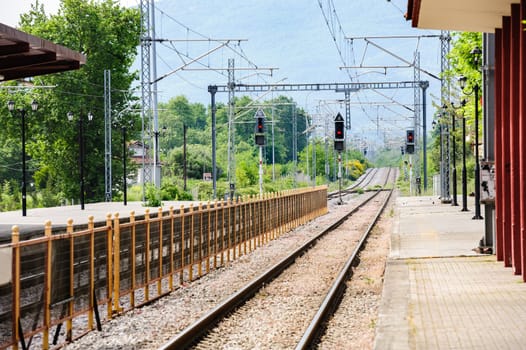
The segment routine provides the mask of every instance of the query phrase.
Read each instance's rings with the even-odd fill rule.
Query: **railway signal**
[[[406,130],[406,138],[405,142],[406,146],[406,153],[409,154],[413,154],[414,152],[415,147],[414,130],[410,129],[411,130]]]
[[[259,191],[261,195],[263,192],[263,147],[265,144],[264,125],[265,115],[262,109],[258,109],[253,117],[256,119],[255,142],[259,147]]]
[[[261,146],[265,145],[265,141],[264,126],[265,115],[263,111],[260,109],[258,109],[255,115],[256,120],[255,135],[255,141],[256,145],[260,145]]]
[[[334,120],[335,133],[334,142],[334,149],[339,152],[343,151],[344,149],[345,134],[344,125],[344,120],[341,114],[339,113],[338,113]]]

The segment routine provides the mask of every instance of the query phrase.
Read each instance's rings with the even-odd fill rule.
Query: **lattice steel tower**
[[[151,141],[151,137],[149,133],[149,129],[151,125],[152,113],[151,77],[151,64],[152,30],[150,23],[150,4],[153,11],[153,0],[140,0],[141,21],[143,32],[141,38],[141,107],[142,133],[142,172],[143,194],[143,200],[145,200],[145,184],[152,181],[151,167],[152,159],[150,156]]]
[[[440,119],[441,131],[441,202],[446,203],[451,202],[450,187],[450,148],[449,117],[445,121],[446,115],[442,115]],[[444,72],[450,69],[449,65],[448,54],[450,50],[450,42],[451,38],[448,31],[441,31],[440,42],[441,40],[441,70],[442,74],[441,81],[441,98],[442,106],[447,106],[450,102],[450,86],[449,79],[444,78]]]

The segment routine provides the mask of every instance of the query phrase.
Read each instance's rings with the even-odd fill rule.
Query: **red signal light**
[[[339,121],[335,122],[335,139],[344,139],[344,125],[343,121]]]
[[[414,143],[414,130],[407,130],[406,133],[406,143]]]
[[[264,132],[264,118],[257,118],[257,126],[256,124],[257,131],[255,132],[262,133]]]

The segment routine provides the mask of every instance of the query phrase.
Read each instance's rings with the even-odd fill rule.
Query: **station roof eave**
[[[0,23],[0,82],[5,81],[30,77],[78,69],[87,62],[85,55],[49,41],[32,35]]]
[[[458,31],[483,32],[492,33],[502,26],[502,17],[511,15],[511,3],[520,3],[520,0],[408,0],[407,8],[406,19],[411,21],[414,28]]]

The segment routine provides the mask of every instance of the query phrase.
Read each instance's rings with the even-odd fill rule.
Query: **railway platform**
[[[72,205],[44,208],[33,208],[27,210],[27,216],[22,216],[21,210],[4,212],[0,212],[0,242],[9,242],[11,237],[12,229],[12,225],[19,225],[21,235],[35,231],[43,231],[45,222],[50,219],[54,228],[65,227],[69,218],[73,219],[74,225],[83,224],[87,224],[89,216],[93,216],[96,223],[101,223],[105,222],[107,214],[112,214],[119,213],[121,217],[127,217],[131,211],[135,211],[135,215],[143,215],[148,208],[151,214],[156,214],[159,207],[151,207],[145,206],[143,202],[134,202],[128,202],[126,206],[120,202],[107,202],[91,203],[85,204],[85,209],[82,211],[80,205]],[[191,203],[198,206],[198,202],[186,201],[163,201],[161,206],[164,210],[168,210],[172,205],[175,209],[179,209],[181,205],[187,206]]]
[[[522,282],[521,275],[514,275],[512,268],[505,268],[503,262],[497,262],[494,255],[479,254],[475,249],[484,233],[484,220],[473,220],[473,202],[467,207],[472,209],[467,212],[460,212],[461,207],[442,203],[435,197],[398,197],[396,208],[396,218],[391,240],[391,250],[386,267],[382,300],[379,312],[374,348],[378,350],[433,349],[526,349],[526,284]]]

